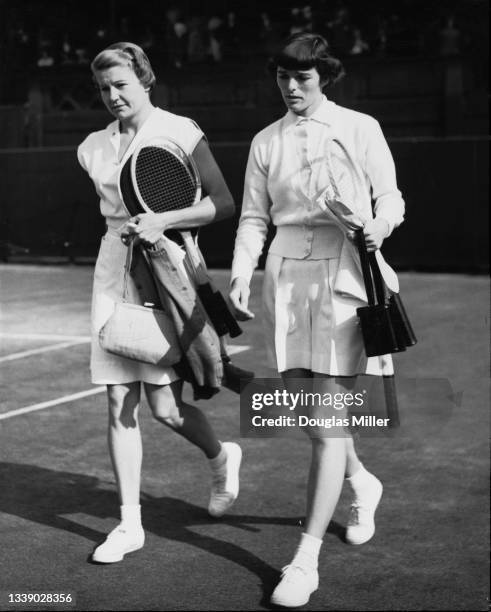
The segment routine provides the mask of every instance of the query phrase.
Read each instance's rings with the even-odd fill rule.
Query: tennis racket
[[[364,227],[366,220],[359,207],[369,196],[361,168],[355,162],[345,146],[336,138],[329,140],[325,153],[326,162],[325,163],[328,185],[319,203],[326,211],[332,213],[337,220],[345,227],[356,232]],[[382,372],[387,415],[389,419],[389,427],[397,428],[400,424],[396,385],[392,360],[387,360],[383,356],[378,358]],[[370,275],[368,261],[361,260],[361,264]]]
[[[148,212],[160,213],[188,208],[200,201],[202,192],[199,174],[194,160],[184,152],[178,144],[169,138],[156,137],[141,143],[125,163],[120,174],[120,188],[123,201],[130,215]],[[187,255],[186,261],[197,284],[197,294],[219,336],[229,333],[232,338],[238,336],[242,331],[229,309],[221,293],[212,286],[205,263],[197,246],[196,237],[191,231],[179,230],[179,232],[172,231],[167,233],[170,238],[175,239],[176,234],[180,235]]]
[[[341,142],[334,138],[329,140],[325,152],[325,169],[327,176],[321,177],[326,181],[328,186],[324,191],[323,196],[318,202],[324,210],[333,214],[342,225],[353,231],[364,227],[366,219],[362,213],[358,212],[360,202],[367,198],[367,189],[359,166],[355,163],[347,149]]]

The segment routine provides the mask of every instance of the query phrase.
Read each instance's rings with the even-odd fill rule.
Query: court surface
[[[290,560],[301,531],[309,445],[303,440],[239,439],[239,397],[224,388],[212,401],[198,403],[209,415],[221,439],[240,441],[244,452],[240,496],[229,516],[214,521],[206,513],[209,489],[209,469],[199,451],[155,421],[144,403],[141,412],[144,453],[142,488],[142,514],[147,537],[145,548],[117,564],[104,566],[89,563],[90,551],[118,521],[118,502],[106,447],[106,411],[104,390],[90,384],[88,370],[89,308],[92,268],[88,266],[35,266],[5,265],[0,267],[3,305],[0,332],[1,407],[0,412],[0,609],[60,609],[64,607],[9,605],[8,593],[73,593],[76,610],[265,610],[282,566]],[[304,609],[315,610],[487,610],[488,582],[488,375],[489,302],[488,279],[474,276],[402,273],[402,293],[419,339],[418,345],[396,358],[402,428],[394,435],[360,440],[361,460],[384,481],[385,491],[377,516],[377,532],[372,541],[360,547],[351,547],[342,541],[350,502],[346,489],[325,538],[320,561],[321,586]],[[266,377],[259,306],[261,273],[254,278],[252,308],[259,316],[244,327],[245,333],[234,341],[237,364]],[[228,284],[228,273],[215,270],[214,275],[222,289]]]

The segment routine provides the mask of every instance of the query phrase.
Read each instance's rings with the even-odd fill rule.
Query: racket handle
[[[221,293],[213,288],[211,281],[208,275],[205,261],[190,232],[186,231],[181,231],[181,233],[190,262],[193,269],[193,272],[198,284],[197,290],[201,301],[218,335],[222,336],[228,333],[233,338],[238,336],[243,332],[235,319]]]
[[[388,428],[398,428],[400,425],[399,413],[397,396],[397,392],[395,384],[395,379],[394,375],[383,375],[384,393],[386,404],[386,411],[389,419]]]
[[[254,372],[242,369],[232,363],[228,356],[223,359],[223,364],[224,374],[221,385],[236,393],[240,394],[242,387],[251,382],[254,378]]]
[[[228,330],[218,311],[215,294],[210,284],[208,283],[202,285],[198,285],[196,289],[199,298],[215,330],[220,337],[226,334]]]
[[[231,313],[225,300],[219,291],[214,291],[209,283],[197,287],[198,295],[218,335],[222,336],[228,333],[233,338],[241,334],[242,330]]]
[[[223,323],[227,329],[227,333],[233,338],[238,336],[242,334],[242,329],[238,324],[235,318],[232,314],[228,306],[228,305],[220,291],[216,290],[214,293],[215,301],[218,315]]]

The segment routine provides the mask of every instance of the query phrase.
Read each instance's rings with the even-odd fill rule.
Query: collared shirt
[[[301,118],[290,111],[281,119],[258,133],[252,141],[246,172],[241,218],[236,239],[232,269],[232,279],[240,276],[250,280],[265,242],[270,221],[278,230],[268,252],[286,257],[301,259],[318,259],[339,257],[345,240],[345,234],[337,222],[317,204],[317,199],[330,183],[325,160],[327,148],[333,138],[338,139],[349,152],[365,178],[368,203],[373,198],[375,215],[387,221],[390,231],[403,221],[404,202],[397,187],[394,163],[388,146],[378,122],[370,116],[339,106],[323,97],[321,105],[309,118]]]
[[[103,130],[91,133],[79,146],[77,153],[79,162],[93,180],[96,191],[100,198],[100,206],[101,214],[105,217],[108,227],[119,228],[129,217],[122,200],[119,189],[119,176],[122,168],[139,143],[149,138],[159,136],[170,138],[179,144],[186,154],[190,155],[204,134],[191,119],[173,114],[156,107],[152,111],[133,139],[121,160],[118,159],[121,137],[118,119],[111,123]]]

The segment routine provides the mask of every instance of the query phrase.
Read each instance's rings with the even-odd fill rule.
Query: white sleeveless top
[[[122,202],[118,187],[120,171],[139,143],[149,138],[158,136],[169,137],[180,145],[186,154],[190,155],[204,135],[195,122],[188,118],[177,115],[155,107],[133,139],[121,161],[117,160],[120,143],[120,132],[118,119],[111,123],[103,130],[91,133],[79,146],[77,153],[80,164],[88,173],[94,184],[96,191],[100,198],[100,209],[109,228],[119,228],[128,218],[128,214]]]

